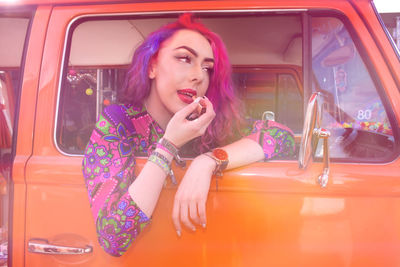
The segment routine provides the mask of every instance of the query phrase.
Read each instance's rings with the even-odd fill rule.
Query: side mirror
[[[329,161],[328,140],[330,133],[328,130],[321,128],[322,114],[322,97],[320,93],[314,92],[311,96],[307,106],[303,128],[303,132],[299,154],[299,161],[298,159],[299,168],[306,169],[312,156],[315,151],[317,142],[321,137],[323,140],[323,156],[324,168],[322,174],[318,178],[318,182],[321,187],[326,187],[329,177]],[[316,138],[313,142],[313,137],[317,137]]]
[[[298,162],[301,169],[305,169],[307,166],[310,159],[312,155],[313,148],[312,147],[312,141],[313,133],[314,129],[321,127],[321,104],[320,106],[321,98],[321,93],[314,92],[310,97],[308,103],[304,120],[303,128],[303,132],[299,154]]]

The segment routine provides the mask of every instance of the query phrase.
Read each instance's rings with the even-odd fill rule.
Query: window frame
[[[399,156],[400,148],[400,133],[394,113],[391,108],[389,100],[384,92],[383,87],[378,75],[374,69],[371,59],[367,55],[367,51],[361,42],[355,29],[347,16],[338,10],[330,9],[291,9],[279,10],[267,9],[253,10],[193,10],[193,12],[202,16],[226,17],[238,15],[248,16],[254,13],[266,16],[284,11],[287,14],[293,15],[297,14],[302,16],[303,28],[303,43],[302,47],[303,51],[303,61],[301,67],[303,71],[303,79],[302,83],[303,89],[303,96],[307,97],[307,92],[306,88],[312,88],[307,86],[311,84],[312,79],[311,44],[311,28],[310,19],[313,17],[322,17],[324,16],[335,17],[343,23],[352,39],[362,59],[373,82],[384,107],[393,131],[394,143],[394,150],[389,156],[380,160],[372,159],[355,160],[352,158],[331,158],[331,162],[350,163],[386,163],[392,161]],[[77,157],[81,157],[83,154],[71,154],[64,151],[60,148],[57,138],[57,128],[59,124],[59,116],[60,94],[65,76],[68,68],[66,58],[69,58],[72,36],[74,28],[81,23],[88,20],[131,19],[155,17],[162,18],[174,17],[183,12],[176,11],[172,12],[145,12],[116,14],[114,13],[78,16],[71,21],[67,27],[61,66],[57,98],[57,106],[53,134],[54,143],[58,151],[65,156]],[[315,161],[320,161],[323,159],[313,156]],[[305,103],[304,109],[307,108]],[[304,98],[306,104],[307,102]]]
[[[361,59],[376,89],[376,91],[381,101],[384,108],[393,132],[394,145],[393,152],[386,157],[379,160],[365,158],[361,159],[349,158],[338,158],[330,157],[330,161],[333,163],[368,163],[379,164],[392,162],[399,156],[400,150],[400,130],[394,113],[384,89],[378,74],[374,68],[373,60],[368,56],[368,52],[363,44],[356,30],[348,17],[337,10],[322,9],[320,10],[309,10],[308,12],[309,19],[321,17],[330,17],[335,18],[341,21],[348,32]],[[313,161],[320,162],[322,161],[322,157],[317,157],[315,152],[313,155]],[[311,36],[309,36],[308,42],[312,44]],[[310,67],[312,73],[312,63]],[[310,61],[312,56],[310,52]],[[311,24],[309,26],[311,30]]]
[[[62,155],[72,157],[80,157],[84,154],[72,154],[65,151],[60,147],[57,139],[60,111],[61,91],[65,80],[64,78],[68,70],[68,61],[70,54],[72,37],[74,29],[80,24],[89,20],[107,20],[114,19],[116,20],[146,18],[154,17],[159,18],[166,18],[171,17],[176,18],[178,15],[183,13],[183,11],[175,11],[171,12],[139,12],[125,13],[95,14],[78,16],[72,19],[68,25],[66,31],[63,49],[62,60],[60,67],[60,74],[58,82],[57,98],[56,103],[56,113],[54,119],[53,141],[56,148]],[[199,18],[216,17],[229,17],[237,15],[248,16],[254,14],[267,16],[273,14],[282,15],[282,13],[292,15],[300,15],[308,10],[306,9],[292,8],[294,9],[257,9],[229,10],[191,10],[192,13],[199,14]],[[146,158],[139,155],[137,158]]]

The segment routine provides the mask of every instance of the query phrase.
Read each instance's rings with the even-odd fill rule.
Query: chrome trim
[[[312,93],[308,103],[304,121],[303,134],[299,154],[298,164],[300,169],[306,169],[310,160],[312,156],[313,150],[312,138],[314,136],[319,139],[323,139],[323,172],[318,176],[317,181],[321,188],[325,188],[328,184],[330,171],[329,166],[330,165],[328,140],[331,135],[330,131],[321,127],[322,117],[322,94],[318,92]]]
[[[325,188],[327,186],[329,179],[330,168],[329,149],[328,140],[331,135],[330,131],[327,130],[323,128],[318,128],[320,129],[314,129],[313,134],[317,136],[319,138],[323,139],[323,170],[322,174],[318,177],[317,181],[319,184],[321,188]]]
[[[307,107],[304,120],[302,136],[298,160],[298,164],[300,169],[306,169],[309,161],[312,156],[312,147],[311,143],[314,129],[320,127],[320,123],[321,121],[320,117],[322,113],[321,112],[321,108],[319,102],[320,93],[316,92],[311,94]]]
[[[81,247],[77,247],[63,246],[50,244],[47,239],[31,239],[28,243],[28,251],[32,253],[46,254],[57,255],[73,255],[88,254],[93,252],[93,247],[88,245],[82,248]]]
[[[262,115],[262,121],[268,121],[266,120],[275,121],[275,113],[272,111],[265,111]]]
[[[70,34],[71,26],[73,24],[78,20],[83,18],[102,17],[114,17],[133,16],[146,15],[144,16],[155,15],[165,15],[178,14],[186,12],[203,13],[211,13],[215,14],[222,13],[246,13],[250,12],[257,13],[284,13],[282,14],[305,12],[309,9],[291,9],[247,9],[225,10],[187,10],[165,11],[150,12],[124,13],[116,13],[91,14],[79,16],[72,19],[68,25],[67,28],[64,41],[62,58],[60,66],[60,75],[58,78],[58,89],[56,103],[56,109],[54,122],[53,135],[53,140],[56,148],[61,154],[65,156],[76,157],[82,157],[84,154],[71,154],[67,153],[61,149],[58,145],[57,140],[57,130],[59,110],[59,104],[62,81],[62,76],[65,62],[65,58],[68,38]]]

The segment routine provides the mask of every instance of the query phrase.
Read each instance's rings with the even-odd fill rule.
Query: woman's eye
[[[176,57],[179,61],[187,63],[190,63],[191,61],[190,57],[186,55],[182,56],[178,56]]]
[[[211,66],[204,66],[203,69],[203,71],[210,73],[213,71],[213,67]]]

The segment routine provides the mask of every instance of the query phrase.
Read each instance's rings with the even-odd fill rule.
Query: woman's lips
[[[182,89],[177,91],[178,95],[179,98],[185,103],[189,104],[193,102],[193,98],[197,96],[197,92],[195,90],[191,89]]]

